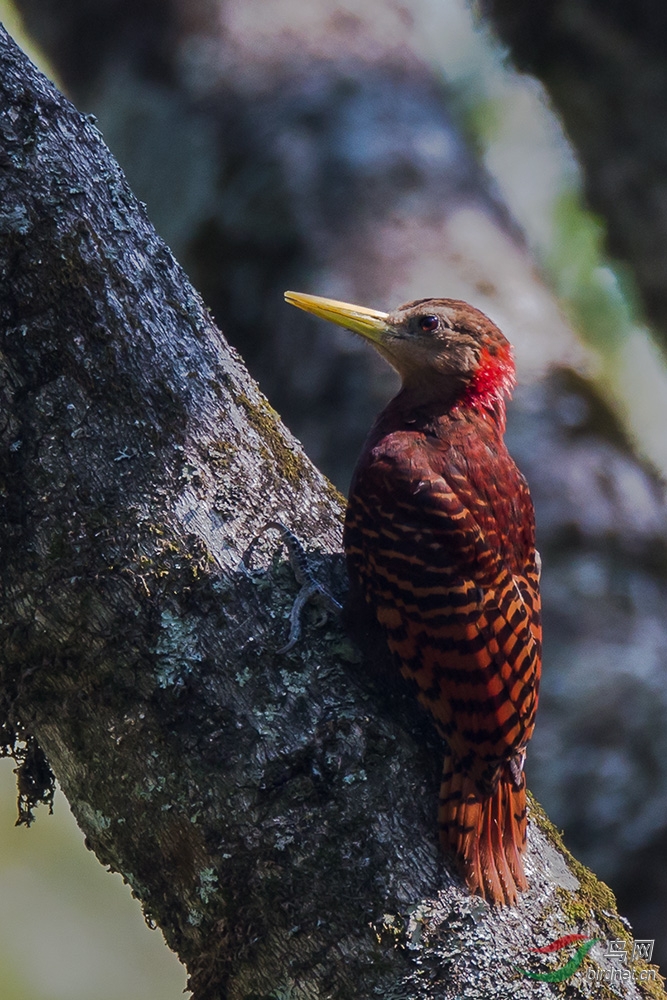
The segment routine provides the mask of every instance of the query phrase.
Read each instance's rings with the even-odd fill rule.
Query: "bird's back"
[[[423,421],[414,415],[408,420],[390,407],[377,421],[357,466],[348,503],[344,539],[351,584],[373,610],[403,675],[417,684],[419,697],[452,750],[452,765],[479,797],[495,794],[500,781],[523,786],[523,757],[534,726],[540,667],[540,614],[532,503],[525,482],[505,448],[501,429],[489,414],[448,411]],[[447,819],[445,838],[456,850],[462,835]],[[525,814],[516,837],[525,840]],[[460,777],[452,794],[461,798]],[[470,819],[457,817],[454,826]]]

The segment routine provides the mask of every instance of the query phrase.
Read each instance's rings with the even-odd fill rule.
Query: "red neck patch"
[[[515,383],[515,367],[510,346],[508,344],[498,347],[493,354],[486,346],[482,348],[479,365],[470,382],[466,387],[458,405],[481,409],[496,410],[500,404],[504,413],[505,399],[510,397]]]

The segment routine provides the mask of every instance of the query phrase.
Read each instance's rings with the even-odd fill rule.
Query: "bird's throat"
[[[472,376],[450,372],[446,373],[422,370],[404,378],[401,390],[388,405],[378,418],[369,439],[372,445],[388,433],[407,428],[441,435],[441,428],[451,420],[467,415],[490,416],[502,433],[505,427],[505,405],[515,383],[515,368],[509,345],[498,349],[482,349],[478,364]]]

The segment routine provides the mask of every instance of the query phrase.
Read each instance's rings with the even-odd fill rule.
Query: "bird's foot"
[[[302,615],[304,607],[309,603],[315,603],[321,607],[324,619],[330,613],[338,615],[342,612],[342,606],[333,596],[313,575],[309,566],[307,553],[299,540],[281,521],[268,521],[247,548],[242,558],[243,568],[248,568],[253,550],[258,541],[267,530],[273,529],[279,532],[282,540],[287,549],[289,561],[295,577],[301,588],[292,606],[289,617],[290,627],[288,642],[275,651],[279,656],[290,651],[300,640],[302,631]]]

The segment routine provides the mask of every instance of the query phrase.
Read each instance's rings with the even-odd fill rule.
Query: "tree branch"
[[[200,300],[138,206],[95,129],[34,69],[2,30],[0,268],[2,434],[1,465],[3,588],[0,677],[6,728],[40,743],[99,861],[120,871],[186,965],[196,999],[267,997],[457,997],[473,983],[479,997],[506,996],[529,947],[575,929],[596,937],[627,937],[608,890],[568,856],[537,807],[532,809],[527,869],[532,887],[516,909],[494,911],[470,896],[438,852],[434,818],[440,752],[419,724],[365,683],[357,655],[335,621],[316,633],[310,625],[299,648],[281,658],[290,604],[298,588],[283,560],[270,560],[271,536],[256,547],[266,555],[256,571],[241,571],[240,556],[266,520],[280,519],[319,551],[319,566],[339,595],[344,591],[337,559],[340,501],[278,421],[210,320]],[[597,987],[584,982],[571,995],[591,996]],[[601,944],[594,958],[605,967]]]

